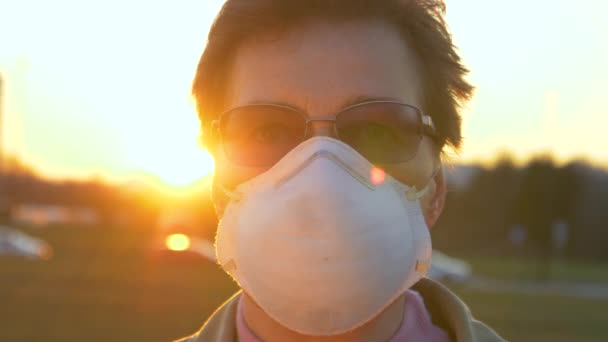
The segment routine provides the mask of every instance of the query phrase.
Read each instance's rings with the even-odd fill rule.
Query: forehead
[[[363,21],[336,23],[313,21],[281,34],[270,34],[249,40],[237,49],[228,79],[225,105],[226,109],[253,103],[270,102],[287,104],[318,115],[334,112],[361,98],[377,98],[397,100],[420,107],[421,103],[421,84],[416,55],[409,45],[391,25],[378,21]]]

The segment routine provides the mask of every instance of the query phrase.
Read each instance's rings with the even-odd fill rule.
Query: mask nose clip
[[[333,152],[327,149],[322,148],[314,152],[303,162],[299,166],[276,181],[275,186],[280,186],[300,172],[311,165],[314,161],[321,159],[326,159],[332,162],[369,189],[373,190],[377,187],[369,181],[370,180],[356,167],[351,165]]]
[[[331,159],[333,158],[333,154],[329,151],[324,149],[321,149],[313,154],[312,157],[313,159],[320,158],[327,158]]]

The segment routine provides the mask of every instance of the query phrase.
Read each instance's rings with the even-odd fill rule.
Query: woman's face
[[[422,108],[422,85],[417,58],[413,50],[392,26],[379,22],[357,22],[336,24],[314,21],[297,29],[278,35],[269,35],[253,39],[241,46],[237,51],[229,77],[224,109],[256,103],[281,103],[299,109],[312,118],[326,118],[355,103],[378,99],[385,100],[389,99]],[[438,166],[438,154],[431,139],[425,135],[415,157],[408,162],[386,168],[387,172],[404,183],[420,187],[429,182]],[[268,168],[247,167],[229,162],[221,147],[215,152],[216,166],[216,181],[230,188],[263,172]],[[431,181],[431,192],[423,202],[425,213],[442,210],[444,193],[443,176],[440,174]],[[334,131],[331,122],[314,122],[308,127],[311,135],[334,136]],[[427,223],[432,225],[436,218],[427,216]]]

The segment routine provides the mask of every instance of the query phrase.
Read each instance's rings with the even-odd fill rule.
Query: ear
[[[428,228],[431,230],[439,218],[443,210],[447,194],[447,185],[444,170],[440,161],[439,167],[440,169],[430,182],[431,190],[428,195],[429,196],[425,202],[424,211],[426,223]]]
[[[210,153],[215,156],[219,145],[219,130],[215,121],[211,124],[201,124],[200,129],[199,127],[198,142],[199,146],[205,149]]]

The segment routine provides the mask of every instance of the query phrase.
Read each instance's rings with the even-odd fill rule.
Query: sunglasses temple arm
[[[432,119],[429,115],[423,114],[422,116],[422,120],[423,132],[428,135],[432,137],[438,137],[438,136],[434,123]]]

